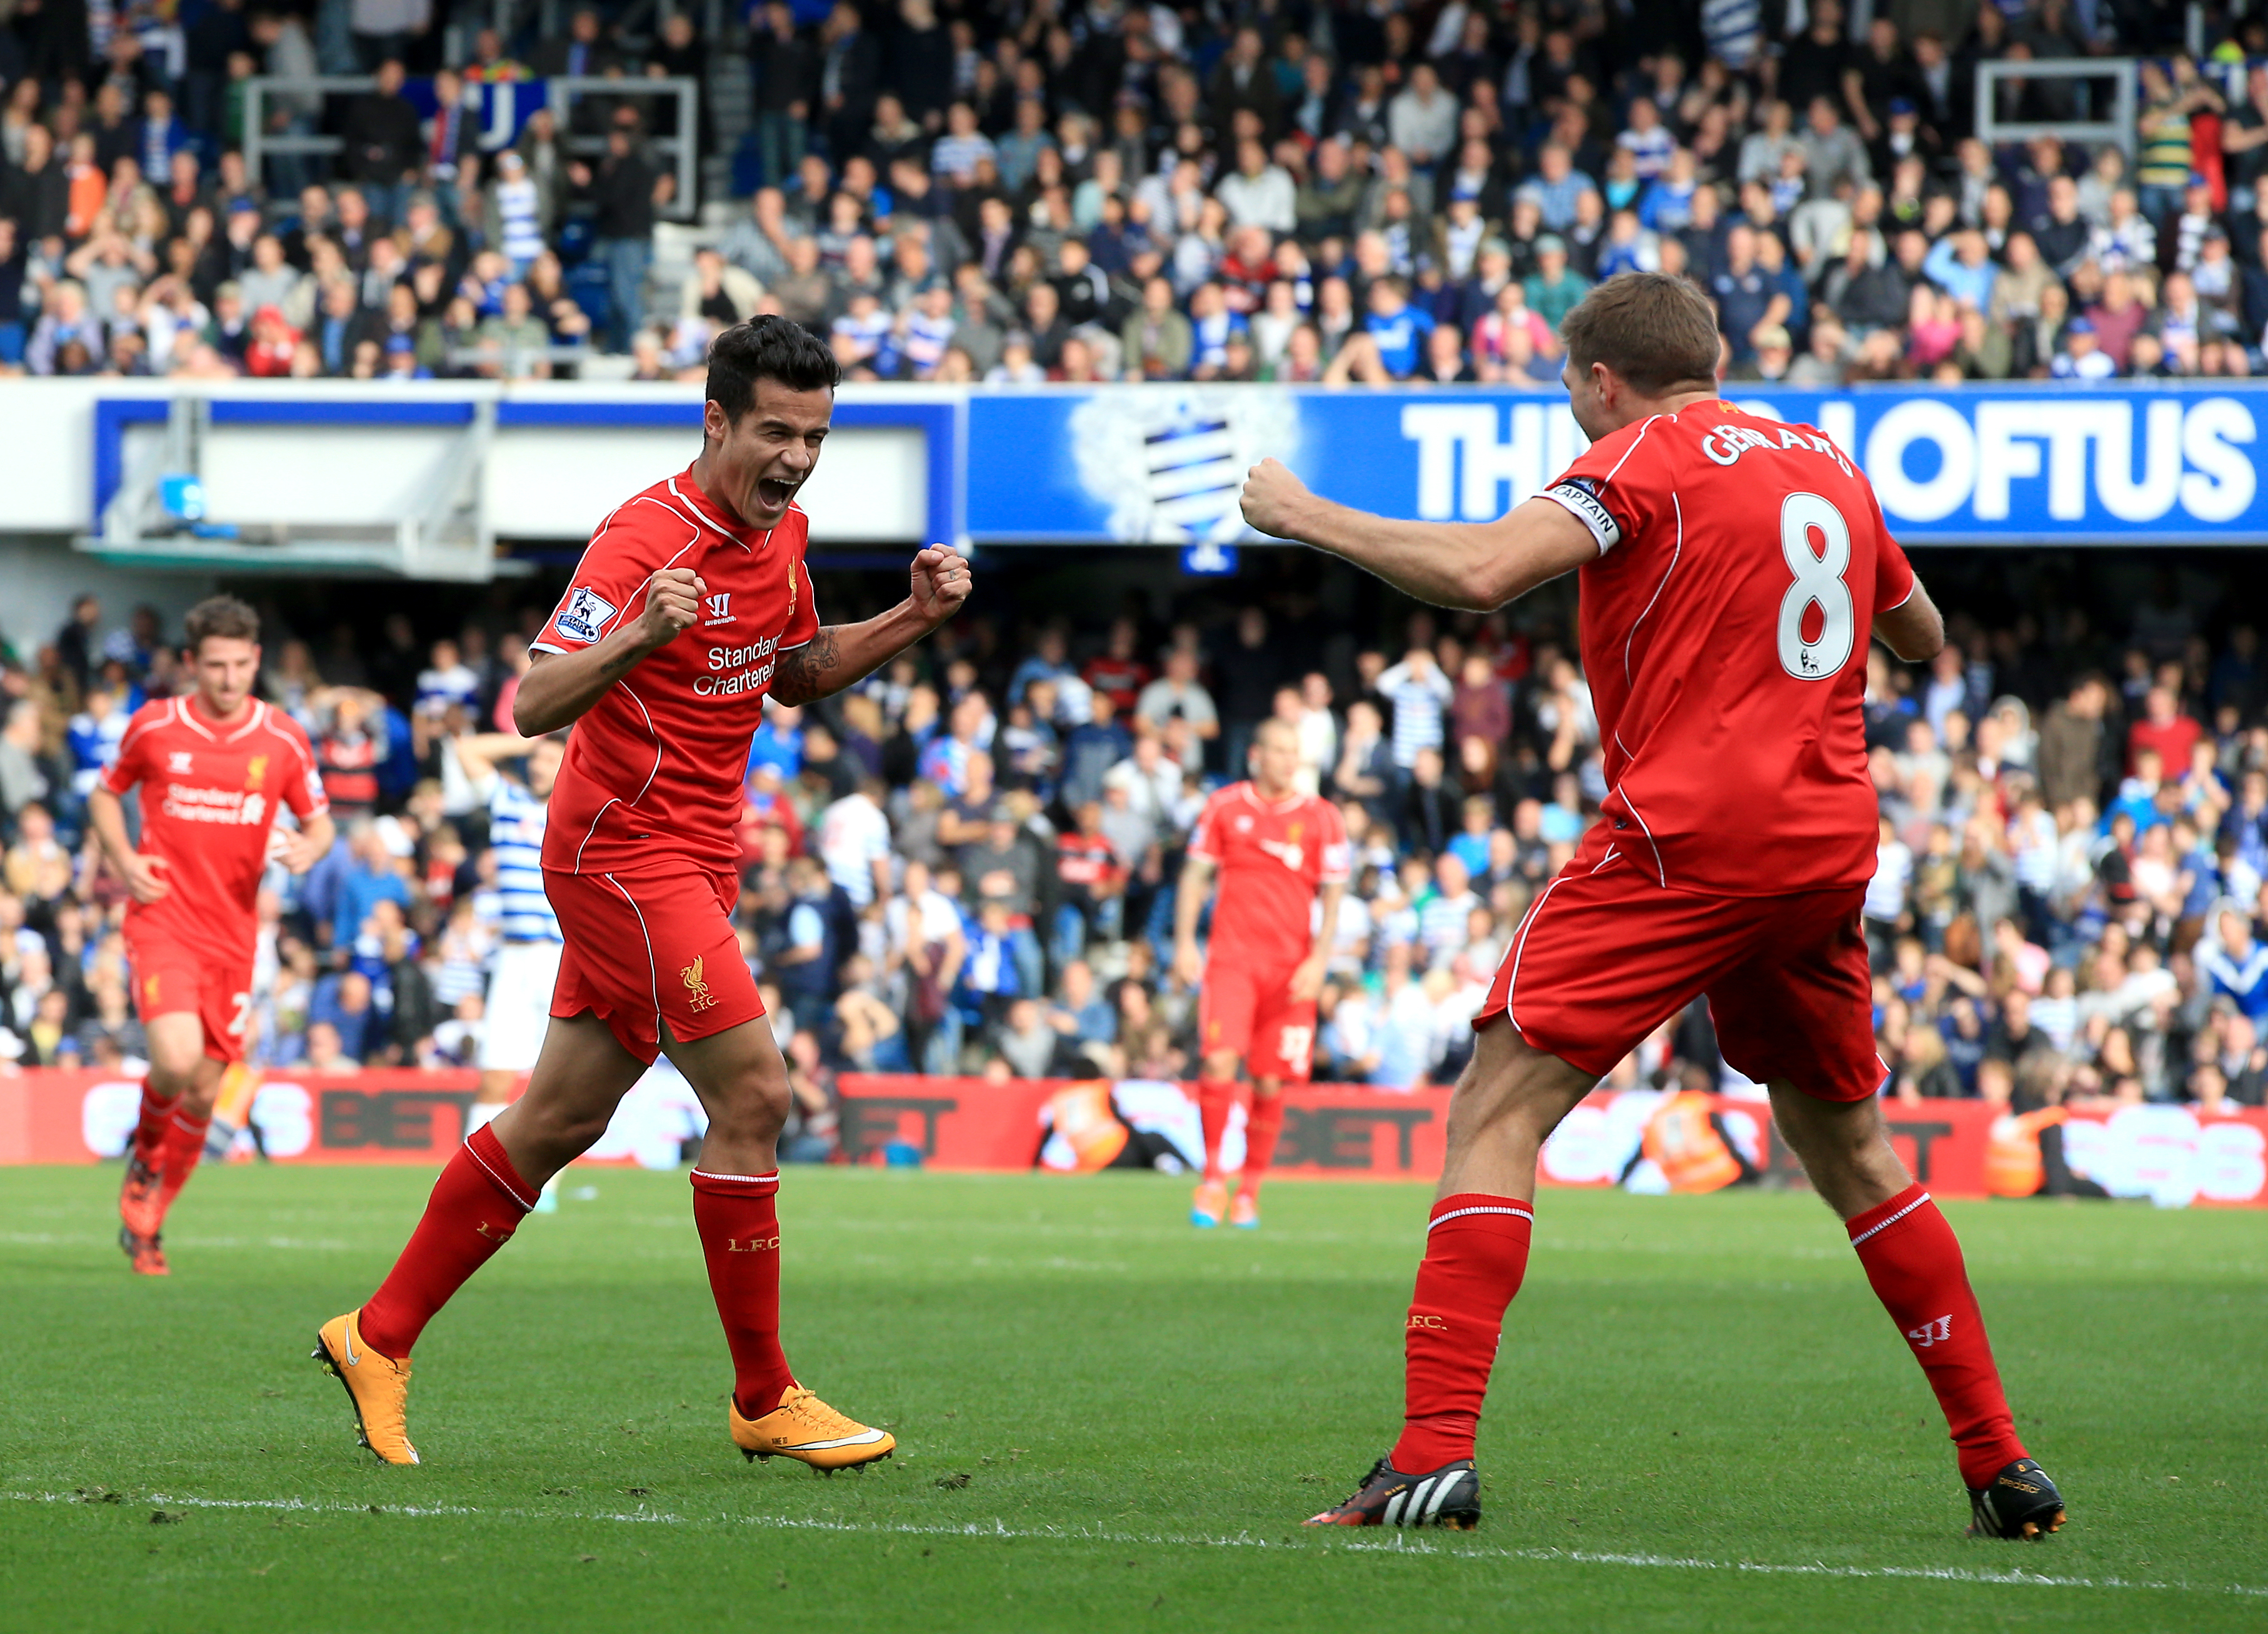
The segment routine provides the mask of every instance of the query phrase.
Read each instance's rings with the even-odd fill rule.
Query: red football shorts
[[[1296,1003],[1290,996],[1291,981],[1297,966],[1259,970],[1216,945],[1210,954],[1199,1000],[1199,1035],[1204,1056],[1232,1050],[1245,1061],[1249,1077],[1305,1083],[1310,1077],[1317,1015],[1315,1002]]]
[[[195,1013],[202,1026],[204,1055],[223,1063],[239,1063],[245,1058],[252,1006],[254,948],[248,943],[239,953],[222,953],[209,947],[191,946],[165,933],[144,929],[139,935],[129,931],[126,942],[138,1014],[145,1026],[156,1017],[173,1013]]]
[[[627,1050],[651,1064],[660,1053],[661,1026],[678,1041],[696,1041],[765,1015],[729,916],[739,896],[736,876],[678,861],[640,871],[585,874],[545,871],[546,893],[560,921],[564,944],[549,1014],[566,1019],[589,1012],[602,1019]]]
[[[1529,907],[1475,1023],[1476,1030],[1506,1013],[1528,1044],[1603,1077],[1653,1030],[1705,993],[1726,1062],[1758,1084],[1783,1078],[1820,1099],[1854,1102],[1876,1093],[1888,1071],[1875,1050],[1868,955],[1859,918],[1863,886],[1771,896],[1734,897],[1665,889],[1633,857],[1609,850],[1602,863],[1587,844]]]

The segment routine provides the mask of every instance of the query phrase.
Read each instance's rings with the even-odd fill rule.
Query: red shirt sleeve
[[[313,816],[328,814],[328,799],[308,736],[298,720],[277,712],[272,716],[276,732],[287,742],[297,759],[293,775],[286,782],[281,794],[285,804],[303,823]]]
[[[1918,581],[1909,560],[1891,534],[1872,485],[1854,467],[1853,475],[1867,498],[1874,522],[1877,544],[1872,614],[1877,615],[1899,607],[1910,599]]]
[[[1332,802],[1319,798],[1316,802],[1322,838],[1321,852],[1321,883],[1325,885],[1345,884],[1351,876],[1351,849],[1345,832],[1343,814]]]
[[[576,651],[596,643],[622,618],[639,615],[645,585],[667,556],[681,543],[691,525],[677,518],[676,536],[667,550],[658,548],[662,542],[637,513],[642,499],[634,499],[608,518],[588,545],[568,588],[546,626],[531,645],[534,651],[559,653]]]
[[[1657,430],[1663,418],[1658,416],[1624,428],[1594,444],[1541,495],[1564,506],[1590,530],[1602,556],[1622,543],[1648,531],[1667,511],[1671,467],[1669,438]]]
[[[1187,855],[1218,862],[1219,855],[1215,842],[1215,830],[1223,792],[1217,792],[1207,799],[1192,828],[1186,849]]]
[[[122,799],[146,776],[145,748],[152,738],[157,712],[164,708],[162,704],[147,704],[134,716],[122,739],[118,757],[100,775],[99,786]]]

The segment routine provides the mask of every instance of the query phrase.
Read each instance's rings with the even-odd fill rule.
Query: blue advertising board
[[[1468,388],[1418,392],[1210,385],[974,391],[968,401],[965,516],[969,537],[981,542],[1226,544],[1254,538],[1237,512],[1237,492],[1246,469],[1265,455],[1281,458],[1320,494],[1381,514],[1446,520],[1490,520],[1538,491],[1587,445],[1558,394]],[[1886,386],[1830,393],[1727,383],[1726,397],[1753,414],[1817,426],[1860,460],[1898,537],[1913,544],[2244,544],[2268,541],[2268,382],[2081,387],[2052,382],[1943,390]]]

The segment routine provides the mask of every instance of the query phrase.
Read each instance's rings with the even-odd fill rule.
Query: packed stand
[[[200,8],[21,6],[0,33],[0,364],[44,373],[402,377],[547,374],[603,350],[646,380],[696,371],[717,328],[767,311],[828,335],[855,379],[1024,383],[1121,379],[1549,384],[1560,319],[1595,281],[1636,268],[1689,276],[1716,303],[1734,377],[1790,383],[2250,374],[2261,365],[2268,301],[2257,189],[2268,147],[2268,20],[2203,7],[2206,55],[2186,54],[2178,9],[2049,1],[1754,4],[1285,4],[1255,23],[1209,8],[1049,0],[1028,5],[762,0],[709,43],[681,10],[643,40],[585,7],[558,40],[506,41],[478,15],[323,0],[313,18],[208,0]],[[711,45],[737,46],[748,66],[747,124],[689,269],[655,266],[657,211],[682,202],[652,144],[661,103],[627,95],[578,100],[566,132],[549,110],[495,119],[482,96],[541,75],[701,76]],[[2132,140],[1986,145],[1971,128],[1980,63],[2139,57]],[[333,127],[345,140],[335,163],[285,154],[249,174],[240,144],[248,77],[375,71],[375,88],[335,103],[285,92],[266,103],[279,135]],[[2110,81],[2033,78],[1994,90],[1996,120],[2054,124],[2107,116]]]
[[[1572,853],[1602,797],[1595,715],[1549,603],[1519,621],[1415,615],[1389,645],[1332,640],[1311,610],[1247,608],[1215,629],[1120,618],[1104,628],[1002,630],[972,618],[849,694],[806,710],[773,706],[749,750],[738,925],[797,1085],[802,1131],[824,1144],[835,1075],[848,1071],[1008,1077],[1186,1078],[1194,1062],[1195,994],[1172,976],[1173,897],[1190,822],[1270,718],[1297,735],[1302,784],[1341,806],[1356,861],[1322,998],[1316,1078],[1401,1089],[1452,1080],[1472,1047],[1469,1023],[1528,906]],[[1987,630],[1958,618],[1946,653],[1921,670],[1871,657],[1867,735],[1882,810],[1879,868],[1865,903],[1887,1092],[1903,1097],[2261,1105],[2268,1056],[2268,663],[2249,626],[2208,643],[2169,577],[2120,645],[2096,636],[2081,615]],[[271,638],[263,693],[307,726],[341,831],[334,853],[301,880],[274,871],[261,899],[254,1060],[298,1075],[475,1061],[506,909],[488,828],[501,732],[541,607],[508,630],[469,623],[457,638],[425,643],[397,615],[372,651],[343,626],[328,637]],[[90,597],[54,641],[7,667],[0,740],[5,1054],[17,1063],[132,1070],[142,1050],[118,929],[127,897],[84,833],[84,799],[138,703],[184,684],[166,629],[147,607],[113,629]],[[1736,1085],[1697,1003],[1616,1069],[1609,1086]]]

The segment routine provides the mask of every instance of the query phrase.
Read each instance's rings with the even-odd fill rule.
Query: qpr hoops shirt
[[[1211,931],[1210,958],[1215,969],[1232,965],[1273,973],[1296,967],[1314,949],[1314,904],[1323,884],[1344,884],[1351,872],[1351,854],[1342,816],[1335,806],[1320,797],[1297,794],[1271,806],[1248,780],[1219,790],[1208,799],[1191,831],[1188,854],[1213,862],[1219,875]]]
[[[1661,887],[1733,895],[1765,895],[1864,884],[1875,869],[1877,803],[1865,754],[1862,704],[1872,619],[1911,597],[1915,574],[1889,532],[1870,484],[1845,453],[1814,428],[1762,419],[1714,398],[1627,426],[1596,443],[1544,491],[1592,531],[1601,554],[1580,570],[1580,653],[1597,714],[1607,794],[1601,809],[1616,845]]]
[[[139,853],[164,860],[168,893],[155,903],[129,902],[126,924],[138,936],[153,931],[194,946],[227,950],[230,958],[240,957],[256,933],[256,898],[277,810],[288,806],[303,823],[328,809],[309,740],[297,721],[264,703],[252,702],[241,718],[224,726],[201,716],[192,696],[151,701],[135,712],[122,740],[117,760],[101,775],[101,787],[122,798],[137,784],[142,787]]]
[[[808,519],[793,504],[777,526],[769,531],[733,525],[695,482],[690,468],[635,496],[600,524],[534,650],[556,654],[580,651],[643,613],[648,579],[662,568],[691,568],[705,584],[697,622],[624,673],[574,725],[550,802],[542,843],[542,866],[566,872],[597,873],[674,857],[715,870],[736,866],[748,750],[779,655],[809,644],[819,629],[805,563]]]

